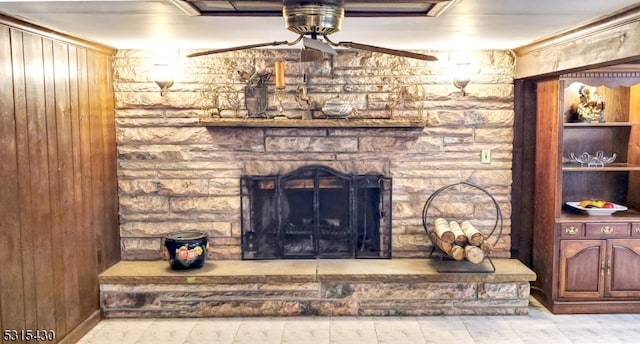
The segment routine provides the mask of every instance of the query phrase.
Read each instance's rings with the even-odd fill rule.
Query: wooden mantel
[[[246,119],[240,118],[215,118],[213,119],[200,119],[197,125],[209,127],[235,127],[242,128],[246,127],[267,128],[422,128],[426,126],[426,121],[415,119],[311,119],[307,120],[299,119],[260,119],[250,118]]]

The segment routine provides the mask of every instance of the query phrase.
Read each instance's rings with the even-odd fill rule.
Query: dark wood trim
[[[0,25],[5,25],[15,29],[37,35],[54,40],[74,45],[109,55],[114,55],[117,49],[100,43],[82,39],[50,29],[19,19],[0,13]]]
[[[512,196],[512,212],[511,257],[518,259],[527,265],[531,267],[532,256],[533,224],[535,164],[531,163],[535,160],[536,126],[535,118],[536,114],[536,82],[532,80],[515,80],[514,87],[515,107],[513,155],[512,162],[513,179]]]
[[[267,128],[424,128],[427,122],[420,120],[404,120],[382,119],[315,119],[307,120],[285,119],[204,119],[194,124],[192,126],[218,127],[227,127],[244,128],[248,127]]]
[[[89,333],[102,319],[101,311],[97,310],[88,317],[72,330],[64,337],[57,342],[60,344],[71,344],[76,343],[83,337]]]

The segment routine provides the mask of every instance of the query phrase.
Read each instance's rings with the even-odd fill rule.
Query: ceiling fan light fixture
[[[301,50],[300,58],[300,62],[311,62],[320,61],[324,59],[324,53],[318,50],[303,47]]]
[[[332,47],[328,44],[320,40],[303,37],[302,41],[303,43],[303,47],[308,49],[312,49],[320,52],[325,53],[332,55],[336,55],[337,53],[333,47]]]
[[[343,0],[284,0],[283,15],[287,29],[293,32],[304,35],[328,35],[337,32],[341,29],[341,25],[344,15]]]

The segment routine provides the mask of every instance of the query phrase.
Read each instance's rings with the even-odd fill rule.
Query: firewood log
[[[492,253],[493,251],[493,245],[489,242],[485,240],[480,246],[480,247],[485,254],[486,255],[488,255]]]
[[[444,242],[433,232],[429,233],[428,234],[428,235],[434,245],[447,254],[451,251],[452,245],[452,244]]]
[[[467,238],[470,245],[476,246],[480,246],[484,240],[483,236],[480,231],[479,231],[468,221],[463,221],[460,225],[460,226],[462,230],[465,234]]]
[[[434,232],[438,238],[440,238],[442,241],[450,244],[454,242],[455,238],[454,234],[449,227],[448,223],[445,219],[441,218],[437,218],[434,222]]]
[[[465,252],[465,258],[470,262],[474,264],[478,264],[483,261],[484,257],[485,257],[483,252],[479,247],[471,245],[468,245],[464,248]]]
[[[465,251],[463,247],[457,245],[453,245],[449,254],[452,258],[458,261],[463,260],[465,257]]]
[[[454,242],[456,244],[463,247],[467,245],[468,240],[457,221],[449,221],[449,226],[455,237]]]

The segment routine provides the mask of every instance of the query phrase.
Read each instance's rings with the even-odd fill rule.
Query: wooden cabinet
[[[559,297],[573,297],[577,298],[598,297],[604,296],[604,267],[606,244],[605,240],[561,240],[560,244],[559,273]]]
[[[538,276],[534,295],[554,313],[640,312],[640,69],[636,71],[612,72],[605,70],[576,73],[538,82],[537,89],[534,221],[532,267]],[[593,86],[605,103],[602,121],[592,122],[575,121],[576,102],[584,85]],[[589,215],[568,206],[566,202],[578,202],[585,199],[603,199],[629,208],[625,210],[610,215]],[[591,165],[578,163],[571,157],[587,153],[595,156],[599,150],[606,156],[617,155],[612,163]]]
[[[591,298],[640,297],[640,239],[627,240],[621,239],[611,239],[607,240],[561,240],[559,255],[559,287],[558,294],[559,298],[587,299]]]

